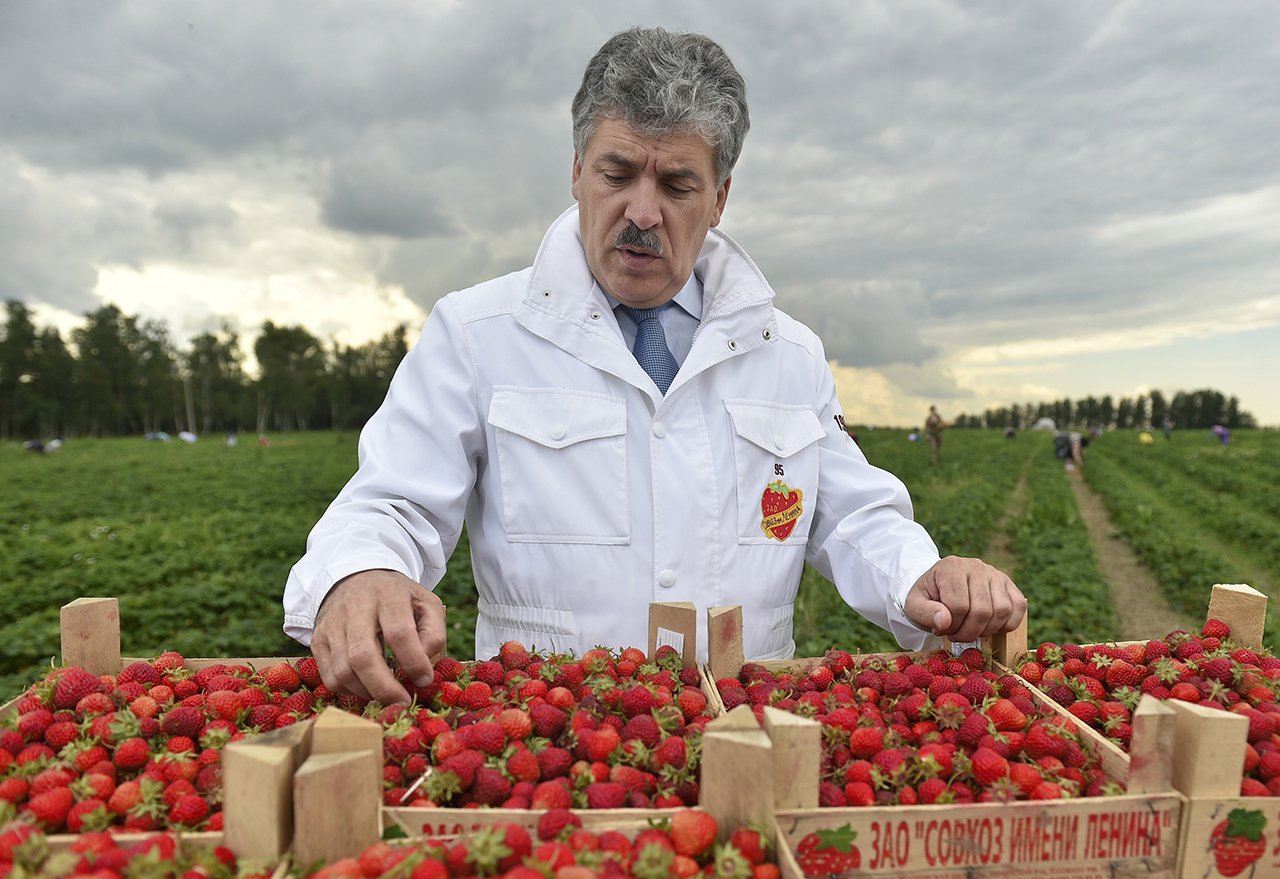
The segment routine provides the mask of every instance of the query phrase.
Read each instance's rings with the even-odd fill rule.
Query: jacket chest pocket
[[[819,441],[825,434],[814,412],[806,406],[747,400],[725,400],[733,430],[733,449],[737,492],[738,540],[739,544],[806,544],[817,496],[819,469]]]
[[[629,544],[630,521],[626,461],[626,402],[601,394],[535,388],[495,387],[486,421],[494,430],[504,523],[509,542],[544,543]]]

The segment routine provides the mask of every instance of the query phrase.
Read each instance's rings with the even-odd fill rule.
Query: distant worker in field
[[[931,405],[925,423],[925,430],[929,443],[931,464],[937,465],[942,437],[942,432],[948,425],[942,418],[938,412],[935,405]]]
[[[1211,429],[1211,435],[1215,436],[1219,441],[1220,445],[1225,446],[1229,445],[1231,438],[1229,429],[1221,424],[1214,424]]]
[[[609,39],[590,60],[572,105],[573,150],[569,191],[576,203],[552,222],[530,267],[440,298],[359,440],[360,467],[310,533],[306,553],[291,571],[284,595],[285,633],[310,644],[326,686],[389,703],[410,699],[407,686],[432,681],[431,657],[444,646],[445,609],[434,591],[466,526],[477,597],[476,655],[488,659],[508,640],[560,652],[647,644],[649,603],[687,601],[698,610],[700,654],[705,661],[705,611],[715,605],[741,604],[745,658],[774,659],[793,655],[793,606],[806,562],[827,577],[853,612],[890,631],[903,647],[970,641],[1017,627],[1027,602],[1009,576],[976,558],[944,557],[912,515],[910,496],[900,479],[870,463],[849,436],[822,342],[811,330],[774,306],[774,291],[743,248],[718,230],[748,123],[744,81],[721,47],[702,35],[634,27]],[[393,652],[404,677],[397,680],[383,657]],[[506,182],[496,181],[490,199],[501,205]]]
[[[1171,440],[1171,436],[1173,428],[1173,422],[1169,414],[1166,413],[1163,417],[1161,423],[1161,429],[1164,437],[1167,441]]]
[[[1064,469],[1068,472],[1077,472],[1083,469],[1084,463],[1084,448],[1090,443],[1090,437],[1074,431],[1057,431],[1054,436],[1054,449],[1056,458],[1064,462]]]

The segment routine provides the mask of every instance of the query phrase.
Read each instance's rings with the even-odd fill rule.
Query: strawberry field
[[[169,648],[191,655],[289,655],[302,651],[280,633],[280,598],[288,569],[302,551],[308,529],[355,467],[356,434],[319,432],[275,436],[270,447],[147,443],[140,439],[74,440],[54,455],[32,455],[15,443],[0,447],[4,500],[0,515],[0,694],[13,695],[58,653],[58,606],[82,595],[112,595],[121,598],[124,651],[129,655],[156,655]],[[1063,471],[1052,456],[1050,435],[1025,433],[1010,441],[996,431],[952,430],[946,433],[939,466],[929,466],[927,447],[907,442],[902,431],[861,429],[860,441],[870,460],[897,473],[910,488],[918,514],[944,553],[981,554],[1003,534],[1012,552],[1012,572],[1032,600],[1032,638],[1088,642],[1113,638],[1116,623],[1105,575],[1084,531]],[[1274,487],[1280,477],[1280,432],[1238,431],[1225,449],[1205,435],[1175,432],[1172,441],[1142,447],[1133,433],[1109,433],[1087,450],[1087,486],[1104,498],[1112,523],[1158,580],[1163,596],[1191,620],[1203,612],[1204,595],[1213,582],[1247,582],[1272,595],[1280,585],[1280,519]],[[797,656],[817,656],[834,644],[867,652],[894,647],[886,633],[852,616],[831,588],[810,570],[805,576],[796,610]],[[450,611],[450,653],[466,658],[472,651],[474,591],[464,539],[440,588]],[[1280,606],[1272,602],[1271,632]]]

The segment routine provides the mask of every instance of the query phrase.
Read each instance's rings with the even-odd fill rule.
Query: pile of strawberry
[[[908,654],[856,658],[841,650],[832,650],[816,665],[773,673],[757,663],[745,663],[737,679],[727,678],[715,682],[727,710],[746,703],[760,716],[765,705],[815,718],[822,723],[823,751],[819,797],[821,806],[842,806],[1053,799],[1120,792],[1104,775],[1071,722],[1033,701],[1030,689],[1013,675],[1000,676],[986,668],[982,652],[971,648],[955,658],[941,650],[924,656]]]
[[[117,839],[107,832],[88,832],[80,836],[64,851],[52,852],[43,832],[31,823],[12,822],[0,829],[0,876],[92,876],[96,879],[124,879],[128,877],[198,877],[202,879],[267,879],[273,871],[237,861],[233,853],[224,847],[208,848],[190,845],[170,833],[159,833],[122,847]]]
[[[716,845],[718,825],[709,814],[682,808],[665,821],[654,822],[631,837],[615,829],[597,833],[581,827],[580,819],[566,810],[551,810],[541,815],[535,834],[517,824],[498,824],[459,838],[429,839],[403,845],[376,842],[356,858],[345,859],[309,872],[308,879],[374,879],[378,877],[407,877],[411,879],[461,879],[465,877],[500,877],[504,879],[606,879],[632,877],[639,879],[667,879],[673,877],[713,876],[728,879],[778,879],[780,869],[768,860],[765,838],[754,829],[738,828],[726,843]]]
[[[491,661],[463,662],[445,657],[436,664],[434,682],[420,689],[404,682],[415,697],[413,706],[392,706],[375,713],[384,726],[384,800],[388,805],[525,808],[653,808],[691,806],[697,804],[701,730],[712,717],[696,666],[686,665],[672,647],[659,648],[652,663],[639,648],[589,650],[581,657],[532,653],[519,643],[509,641]]]
[[[84,832],[116,827],[139,832],[169,827],[206,830],[221,829],[221,748],[244,735],[289,724],[311,715],[318,698],[327,697],[303,685],[303,675],[310,675],[319,686],[314,660],[302,659],[297,670],[284,661],[258,672],[244,665],[216,665],[192,672],[178,653],[168,652],[149,662],[132,662],[117,675],[95,676],[76,666],[55,669],[17,700],[15,713],[0,731],[0,822],[18,812],[49,832]]]
[[[1245,768],[1241,791],[1244,796],[1280,795],[1280,704],[1276,701],[1280,682],[1280,659],[1230,642],[1230,628],[1220,620],[1209,619],[1198,634],[1177,630],[1163,638],[1123,645],[1107,644],[1090,645],[1042,643],[1016,667],[1020,676],[1036,686],[1075,717],[1128,751],[1132,732],[1131,715],[1145,693],[1162,700],[1176,699],[1243,714],[1249,721]]]
[[[532,654],[512,641],[492,660],[478,663],[441,658],[433,683],[420,689],[408,684],[414,704],[384,707],[349,696],[336,697],[324,686],[312,656],[257,671],[244,664],[217,664],[192,672],[177,652],[130,664],[117,675],[95,676],[76,666],[55,669],[17,700],[15,714],[0,732],[0,822],[16,811],[50,832],[83,832],[115,827],[140,832],[170,827],[204,830],[222,829],[220,751],[230,741],[304,720],[329,704],[379,720],[384,725],[385,801],[392,805],[500,806],[507,808],[679,807],[697,804],[701,729],[712,718],[696,667],[686,666],[673,648],[660,649],[651,664],[639,649],[589,651],[582,657]]]

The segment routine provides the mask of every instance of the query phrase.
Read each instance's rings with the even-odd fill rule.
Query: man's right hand
[[[445,644],[444,607],[435,594],[402,574],[388,570],[370,570],[350,575],[333,586],[318,612],[311,645],[324,684],[335,692],[346,692],[387,705],[410,702],[409,692],[398,682],[384,659],[384,645],[390,648],[407,677],[420,687],[429,684],[434,677],[430,658],[442,652]]]

